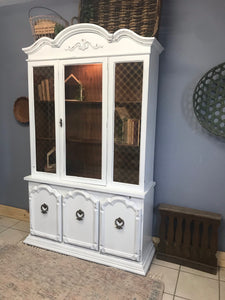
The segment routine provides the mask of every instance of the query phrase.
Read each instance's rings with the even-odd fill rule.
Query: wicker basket
[[[56,12],[54,10],[44,7],[32,7],[29,11],[28,16],[29,14],[29,19],[32,31],[32,34],[35,40],[39,39],[41,37],[46,36],[52,38],[53,38],[63,29],[68,26],[69,26],[69,22],[66,20]],[[41,10],[39,9],[44,10],[49,13],[48,14],[38,15],[32,16],[31,13],[38,10],[40,11]]]
[[[132,30],[138,34],[144,36],[150,37],[151,36],[156,36],[158,29],[159,24],[160,8],[161,0],[132,0],[128,1],[108,0],[81,0],[80,23],[93,23],[103,27],[111,33],[115,32],[117,30],[122,28],[126,28]]]

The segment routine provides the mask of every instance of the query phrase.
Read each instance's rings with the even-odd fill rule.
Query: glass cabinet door
[[[56,152],[55,148],[56,144],[55,135],[55,106],[54,83],[54,66],[42,66],[38,67],[34,67],[33,70],[34,104],[35,118],[36,154],[36,170],[43,172],[56,173]]]
[[[140,150],[141,115],[142,103],[143,68],[143,62],[124,62],[115,64],[115,104],[114,127],[114,154],[113,177],[113,181],[117,182],[133,184],[139,184],[139,172]]]
[[[102,178],[101,169],[102,171],[102,63],[95,63],[91,64],[86,64],[66,65],[64,70],[65,74],[64,82],[65,96],[66,144],[66,175],[98,179]]]

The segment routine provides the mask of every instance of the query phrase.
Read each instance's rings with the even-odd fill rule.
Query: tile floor
[[[219,268],[217,275],[210,274],[175,264],[162,261],[155,258],[152,264],[149,272],[158,276],[160,276],[165,285],[163,300],[225,300],[225,268]],[[21,242],[28,234],[29,230],[29,223],[24,221],[20,221],[16,219],[0,216],[0,242],[15,243]]]

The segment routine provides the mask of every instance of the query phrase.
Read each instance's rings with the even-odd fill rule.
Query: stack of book
[[[123,140],[125,144],[139,146],[140,140],[140,120],[136,119],[128,119],[123,121]]]
[[[39,100],[42,101],[54,101],[54,79],[52,78],[47,78],[47,79],[40,80],[42,81],[38,84],[38,90]]]
[[[132,118],[129,113],[127,109],[124,107],[116,107],[116,111],[122,122],[121,133],[121,138],[120,136],[121,141],[123,144],[139,146],[140,142],[140,120],[135,118]]]

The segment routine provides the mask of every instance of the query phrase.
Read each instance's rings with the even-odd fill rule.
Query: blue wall
[[[159,37],[161,43],[165,49],[160,58],[159,89],[157,120],[155,163],[155,178],[156,184],[155,203],[154,234],[158,235],[158,219],[157,207],[161,202],[221,213],[225,218],[225,139],[217,138],[207,133],[198,123],[194,115],[192,107],[192,98],[194,87],[203,74],[216,65],[225,61],[225,40],[224,36],[225,24],[225,0],[163,0]],[[0,36],[1,40],[0,55],[1,61],[0,84],[0,180],[0,204],[28,209],[27,183],[22,178],[30,173],[29,127],[22,125],[15,120],[13,113],[13,106],[16,99],[21,96],[27,96],[27,75],[26,56],[20,48],[30,45],[33,41],[27,15],[29,8],[33,6],[46,6],[54,9],[69,20],[77,14],[78,0],[36,0],[27,3],[0,8]],[[224,220],[220,228],[219,249],[225,251],[225,240],[223,236],[225,232],[225,225]]]
[[[199,79],[211,68],[225,61],[225,41],[224,37],[225,27],[225,0],[219,0],[168,0],[164,0],[162,6],[159,39],[165,49],[160,58],[159,87],[155,159],[155,180],[157,184],[155,198],[155,208],[160,202],[221,213],[225,218],[225,139],[218,138],[210,134],[200,126],[193,112],[192,103],[193,91]],[[220,228],[219,249],[225,251],[225,224],[223,220]],[[158,226],[155,225],[155,235],[158,231]]]
[[[77,15],[79,0],[47,0],[39,1],[35,0],[30,2],[16,5],[11,5],[0,8],[0,38],[1,42],[0,51],[0,204],[17,207],[18,208],[28,209],[28,199],[27,184],[22,178],[30,174],[30,158],[29,135],[29,125],[22,125],[14,119],[13,108],[15,100],[19,97],[28,95],[27,78],[27,65],[26,60],[27,56],[23,53],[22,48],[31,45],[34,41],[32,35],[28,17],[28,12],[31,7],[38,6],[43,6],[55,9],[60,14],[65,18],[70,21],[73,16]]]

